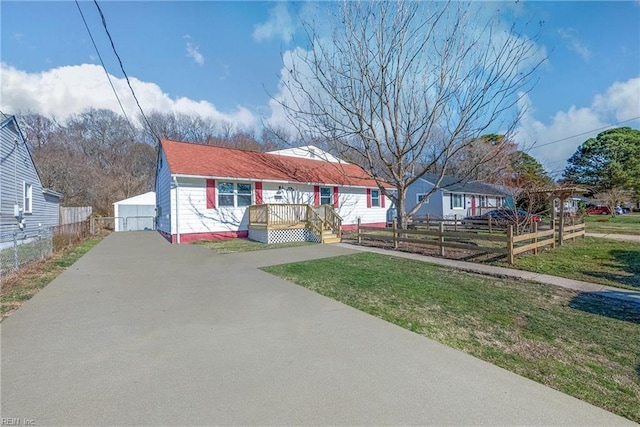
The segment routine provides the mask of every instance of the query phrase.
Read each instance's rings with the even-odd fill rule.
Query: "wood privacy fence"
[[[530,252],[537,254],[539,249],[549,246],[554,247],[558,244],[562,244],[559,239],[562,234],[564,240],[573,239],[585,236],[585,227],[584,223],[565,226],[561,235],[557,224],[552,223],[551,229],[539,231],[536,221],[531,224],[531,232],[524,234],[516,234],[514,225],[505,226],[507,232],[489,232],[484,229],[473,229],[465,228],[461,225],[448,224],[449,227],[456,227],[456,229],[449,229],[445,226],[446,220],[439,221],[437,227],[417,228],[405,230],[396,228],[398,224],[394,221],[391,228],[363,227],[358,219],[357,234],[358,245],[364,240],[389,242],[393,244],[393,248],[397,249],[400,243],[420,246],[424,245],[438,247],[440,256],[446,257],[445,248],[461,249],[483,253],[493,253],[506,257],[509,263],[513,265],[515,256],[523,253]]]
[[[70,224],[74,224],[86,221],[90,217],[92,213],[92,209],[91,205],[86,207],[60,207],[59,224],[62,225]]]

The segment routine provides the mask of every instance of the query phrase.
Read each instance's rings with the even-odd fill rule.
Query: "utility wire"
[[[91,40],[107,78],[115,96],[123,114],[133,133],[135,136],[135,129],[131,123],[122,104],[120,99],[109,74],[91,32],[84,15],[81,9],[77,0],[75,2]]]
[[[640,116],[625,120],[612,124],[598,128],[578,134],[552,141],[543,144],[537,145],[534,143],[530,149],[543,147],[550,145],[576,137],[585,135],[597,131],[605,129],[622,124],[628,122],[640,119]]]
[[[99,13],[101,17],[102,23],[110,42],[115,55],[117,58],[121,69],[124,75],[128,85],[144,120],[152,134],[154,135],[156,139],[160,140],[154,129],[151,125],[142,108],[131,84],[128,76],[124,68],[123,63],[117,51],[107,26],[106,20],[97,0],[94,0],[94,3],[97,8]]]

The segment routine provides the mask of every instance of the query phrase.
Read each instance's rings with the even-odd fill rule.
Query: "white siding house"
[[[355,229],[359,217],[363,225],[385,227],[386,213],[390,203],[372,177],[359,167],[339,160],[314,147],[262,153],[196,144],[162,140],[159,152],[156,179],[156,190],[157,230],[171,242],[181,243],[204,239],[218,239],[249,236],[248,207],[252,205],[277,204],[300,204],[312,206],[331,205],[342,219],[342,230]]]
[[[44,188],[34,164],[29,148],[25,139],[14,116],[10,116],[0,123],[0,245],[3,237],[16,231],[31,231],[59,225],[59,206],[61,194],[48,189]]]

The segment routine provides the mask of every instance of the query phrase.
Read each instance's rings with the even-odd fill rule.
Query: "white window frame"
[[[420,193],[416,194],[416,204],[420,203],[421,202],[421,198],[426,198],[424,197],[428,194],[426,193]],[[428,204],[430,201],[430,196],[429,196],[424,203],[424,204]]]
[[[465,195],[462,193],[451,193],[451,203],[452,209],[457,210],[463,210],[465,207]],[[459,198],[460,204],[459,206],[456,206],[456,199]]]
[[[319,202],[321,206],[324,205],[333,205],[333,188],[331,187],[320,187],[319,192]],[[328,199],[327,199],[327,195],[323,196],[323,190],[328,190]],[[323,198],[326,202],[328,200],[328,203],[323,203]]]
[[[381,206],[380,197],[381,197],[380,190],[371,189],[371,207],[379,207]],[[376,195],[373,194],[375,193]]]
[[[23,180],[23,214],[29,214],[33,213],[33,185]]]
[[[253,204],[254,196],[254,187],[252,183],[248,182],[240,182],[222,181],[218,181],[216,184],[216,194],[217,202],[216,206],[220,208],[236,208],[241,207],[241,208],[249,206]],[[246,196],[248,195],[250,196],[248,204],[239,205],[239,196]],[[248,185],[250,188],[250,193],[239,193],[239,185]],[[232,185],[232,192],[223,192],[221,189],[221,185],[226,185],[228,184]],[[226,196],[232,196],[233,204],[225,203],[221,202],[226,198],[227,199],[230,197],[223,197]]]

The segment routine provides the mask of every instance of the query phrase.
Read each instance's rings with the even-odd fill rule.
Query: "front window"
[[[237,183],[237,206],[240,207],[251,206],[252,190],[252,185],[247,183]]]
[[[32,195],[32,184],[24,182],[23,185],[23,213],[32,213],[32,206],[33,202]]]
[[[243,207],[250,206],[252,201],[252,184],[247,183],[219,182],[217,183],[218,195],[218,206],[223,207]]]
[[[480,207],[487,207],[487,196],[481,196],[483,195],[479,196],[479,203]]]
[[[331,201],[332,195],[332,189],[327,187],[321,187],[320,190],[320,205],[331,205],[332,203],[332,199]]]
[[[371,190],[371,206],[374,207],[379,207],[380,205],[380,191],[378,190]]]
[[[465,206],[463,206],[464,199],[463,194],[452,194],[452,208],[455,209],[461,209]]]

